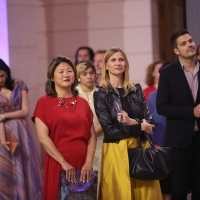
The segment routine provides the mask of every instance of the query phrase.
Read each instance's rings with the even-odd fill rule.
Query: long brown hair
[[[148,85],[149,86],[154,85],[155,81],[155,79],[152,74],[154,70],[156,65],[158,64],[162,64],[164,62],[160,60],[159,60],[157,61],[156,61],[152,63],[147,67],[146,74],[145,82],[147,86]]]
[[[6,80],[5,85],[6,88],[12,91],[14,88],[14,84],[15,80],[13,78],[12,80],[10,68],[8,66],[1,58],[0,60],[0,70],[4,70],[2,71],[6,72],[7,76]],[[1,91],[1,87],[0,89]]]
[[[78,95],[78,90],[76,89],[77,79],[77,73],[75,65],[74,65],[70,59],[64,56],[59,56],[54,58],[53,58],[49,65],[47,73],[47,77],[45,89],[46,94],[50,96],[55,97],[57,96],[57,93],[55,89],[55,85],[52,79],[54,76],[55,69],[56,69],[59,64],[63,62],[69,64],[71,66],[74,73],[75,80],[71,87],[71,91],[73,95]]]
[[[130,88],[134,89],[135,91],[135,87],[134,84],[130,83],[129,80],[129,63],[125,53],[124,52],[124,51],[117,47],[113,47],[108,50],[107,51],[104,57],[102,71],[102,76],[101,85],[107,92],[108,90],[108,88],[111,87],[115,90],[116,94],[117,93],[119,92],[114,88],[112,86],[110,82],[109,73],[107,69],[106,71],[106,66],[107,62],[112,55],[118,52],[120,52],[122,55],[125,61],[125,72],[123,74],[123,78],[122,82],[125,93],[124,96],[126,96],[127,95]]]

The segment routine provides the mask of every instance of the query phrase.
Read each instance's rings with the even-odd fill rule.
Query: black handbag
[[[150,180],[160,180],[166,178],[169,173],[168,166],[168,157],[170,148],[168,147],[156,147],[153,142],[151,138],[146,134],[144,134],[146,138],[149,142],[151,146],[145,149],[143,148],[140,140],[139,145],[137,148],[128,148],[129,166],[130,173],[130,177],[137,178],[135,179]]]
[[[63,170],[61,170],[60,177],[60,185],[59,196],[59,200],[96,200],[97,198],[97,193],[98,175],[98,171],[92,171],[91,178],[89,182],[84,182],[84,183],[80,181],[80,170],[76,170],[75,173],[75,177],[76,181],[75,183],[69,182],[66,178],[66,172]]]

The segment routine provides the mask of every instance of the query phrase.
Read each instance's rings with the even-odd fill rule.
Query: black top
[[[122,105],[122,109],[128,114],[129,118],[130,118],[134,119],[135,117],[133,114],[130,104],[129,104],[127,96],[123,96],[124,94],[124,89],[122,88],[116,88],[119,93],[120,97],[121,105]]]

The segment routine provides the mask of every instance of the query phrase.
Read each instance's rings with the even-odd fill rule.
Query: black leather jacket
[[[141,125],[140,123],[136,125],[129,126],[125,126],[125,130],[117,120],[116,116],[116,112],[114,106],[114,101],[119,98],[119,95],[111,88],[108,89],[107,93],[104,88],[100,87],[99,86],[99,90],[94,92],[94,103],[95,111],[100,123],[104,133],[104,143],[117,143],[122,139],[124,139],[133,136],[142,136]],[[133,114],[137,120],[141,122],[142,119],[146,119],[147,122],[152,123],[152,118],[147,107],[145,98],[141,88],[140,84],[135,84],[136,90],[132,89],[129,90],[127,95],[128,101],[132,110]]]

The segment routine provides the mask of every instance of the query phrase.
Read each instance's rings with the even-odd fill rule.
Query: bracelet
[[[5,119],[5,115],[3,113],[2,115],[2,121],[6,120]]]

